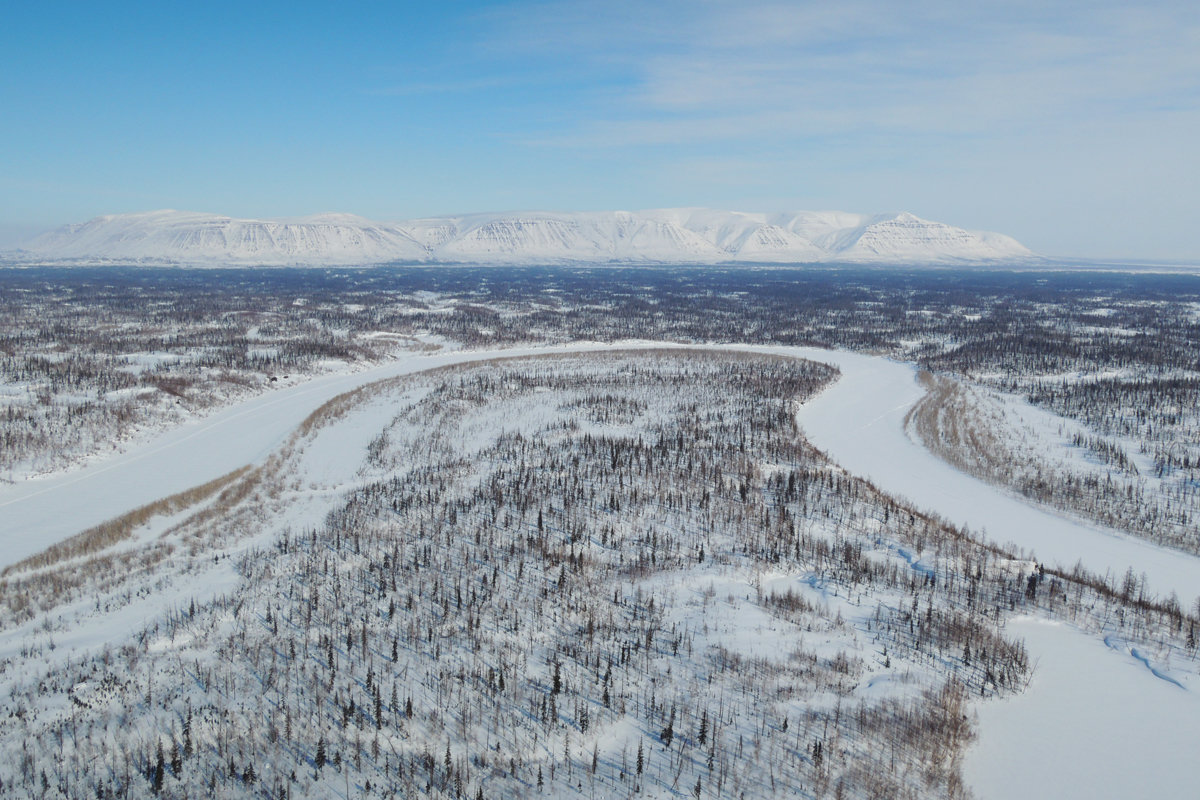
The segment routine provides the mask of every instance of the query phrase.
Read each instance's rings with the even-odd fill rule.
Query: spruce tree
[[[164,781],[165,767],[164,755],[160,741],[157,746],[157,751],[156,764],[153,772],[152,781],[152,790],[156,795],[161,793]]]
[[[326,746],[324,737],[321,736],[318,742],[316,752],[314,758],[314,764],[319,771],[326,763]]]
[[[183,739],[184,741],[183,754],[185,758],[190,758],[194,752],[192,737],[192,709],[189,707],[183,728]]]

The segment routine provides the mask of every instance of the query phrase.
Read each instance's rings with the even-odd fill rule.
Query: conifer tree
[[[156,795],[160,794],[163,786],[165,770],[164,753],[163,753],[161,741],[158,742],[157,749],[156,764],[153,771],[152,782],[152,790]]]
[[[327,758],[326,753],[326,744],[323,735],[319,738],[314,759],[314,764],[319,771],[326,763]]]

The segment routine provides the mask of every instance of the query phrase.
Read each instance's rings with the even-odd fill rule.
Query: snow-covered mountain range
[[[365,264],[393,262],[506,264],[557,263],[808,263],[823,262],[958,263],[1024,260],[1035,255],[1014,239],[997,233],[969,231],[904,213],[872,216],[840,212],[748,213],[685,208],[629,212],[544,212],[480,214],[383,223],[348,214],[324,214],[294,219],[239,219],[219,215],[169,210],[105,216],[63,227],[32,240],[16,255],[38,261],[126,261],[161,263],[296,265]]]

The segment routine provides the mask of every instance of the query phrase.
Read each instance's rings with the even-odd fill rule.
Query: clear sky
[[[173,208],[257,217],[345,211],[383,220],[472,211],[634,209],[688,205],[750,211],[837,209],[869,213],[904,210],[962,227],[1002,231],[1049,255],[1200,259],[1200,2],[911,2],[843,0],[837,3],[717,1],[284,3],[59,3],[7,3],[0,22],[0,243],[32,230],[108,213]]]

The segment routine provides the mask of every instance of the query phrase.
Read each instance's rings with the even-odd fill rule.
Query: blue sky
[[[5,9],[0,41],[0,243],[32,230],[107,213],[172,208],[251,216],[288,216],[339,210],[385,220],[456,212],[528,209],[585,210],[696,206],[742,210],[838,209],[871,213],[903,210],[964,227],[1003,231],[1050,255],[1200,259],[1200,11],[1198,3],[1034,2],[624,2],[598,3],[193,3],[12,3]]]

